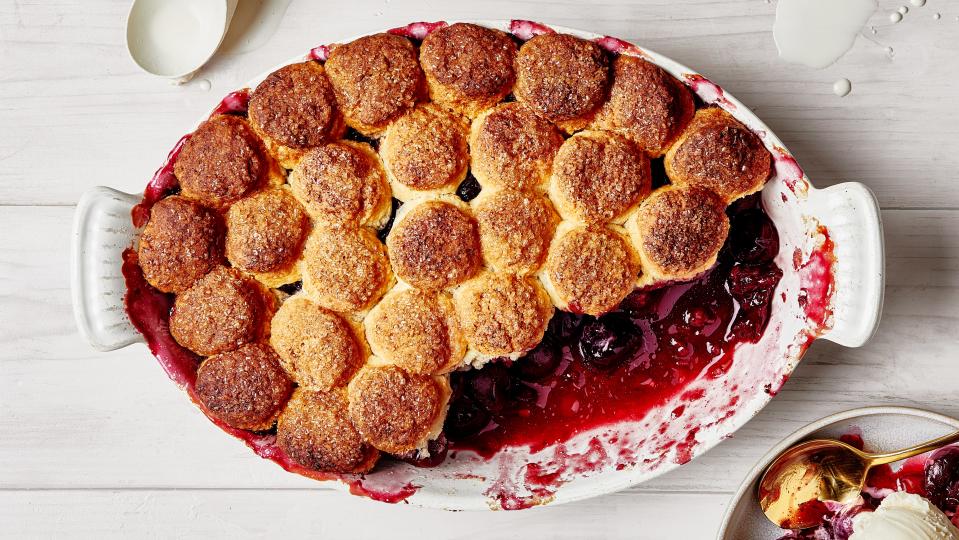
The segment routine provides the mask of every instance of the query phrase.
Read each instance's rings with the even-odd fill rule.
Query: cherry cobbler
[[[508,445],[541,448],[589,428],[639,418],[701,376],[718,376],[729,366],[737,343],[758,341],[765,329],[781,272],[774,262],[779,249],[777,233],[756,195],[771,175],[772,157],[758,137],[723,109],[700,102],[685,84],[647,60],[563,33],[543,32],[526,40],[481,25],[435,24],[424,37],[392,31],[322,48],[309,60],[277,69],[252,90],[235,93],[176,148],[133,214],[143,232],[127,259],[146,289],[132,287],[126,302],[134,324],[168,328],[167,345],[181,352],[181,379],[207,414],[230,429],[275,434],[276,454],[306,470],[333,473],[367,473],[382,459],[401,459],[425,466],[441,463],[450,447],[491,455]],[[166,301],[157,321],[148,324],[141,308],[148,295]]]

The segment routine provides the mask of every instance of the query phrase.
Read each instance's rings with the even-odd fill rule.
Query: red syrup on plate
[[[626,298],[618,309],[599,318],[557,311],[540,346],[516,361],[495,359],[482,369],[452,374],[453,397],[444,429],[452,450],[472,450],[487,458],[508,446],[529,446],[533,452],[567,440],[581,432],[624,421],[638,420],[682,391],[699,376],[716,377],[728,370],[737,344],[758,341],[769,321],[772,298],[783,272],[772,262],[779,250],[777,230],[763,210],[758,196],[752,196],[730,207],[731,232],[714,268],[692,281],[638,290]]]
[[[845,506],[833,503],[812,502],[810,506],[822,511],[816,516],[826,519],[821,526],[800,531],[791,531],[779,540],[847,540],[853,533],[852,519],[860,513],[874,511],[886,496],[895,491],[902,491],[925,497],[947,515],[959,527],[959,516],[956,511],[959,506],[959,446],[947,446],[931,453],[909,458],[895,468],[889,464],[876,466],[868,474],[860,502]],[[865,448],[862,436],[857,433],[847,433],[838,439],[860,450]]]

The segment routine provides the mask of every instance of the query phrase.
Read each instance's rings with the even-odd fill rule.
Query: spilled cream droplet
[[[934,20],[940,20],[941,18],[941,14],[939,13],[935,13],[933,16]]]
[[[198,82],[198,86],[201,90],[205,91],[209,91],[211,88],[211,82],[207,79],[203,79],[199,81]]]
[[[897,11],[901,14],[904,15],[908,13],[909,12],[909,8],[906,6],[900,6]]]
[[[848,95],[852,89],[852,85],[850,80],[843,78],[836,81],[833,86],[833,93],[840,97],[844,97]]]
[[[895,24],[895,23],[899,23],[903,18],[902,14],[898,12],[894,12],[889,15],[889,17],[890,21]]]
[[[891,47],[886,47],[885,51],[890,57],[894,56],[895,52],[893,48],[894,47],[889,46]]]
[[[911,4],[914,6],[918,7],[922,7],[926,4],[926,0],[911,0]]]

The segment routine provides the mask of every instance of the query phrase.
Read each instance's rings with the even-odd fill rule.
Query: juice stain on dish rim
[[[876,0],[780,0],[777,6],[773,32],[780,57],[788,62],[803,64],[816,69],[822,69],[832,64],[845,54],[853,45],[857,36],[877,7]]]

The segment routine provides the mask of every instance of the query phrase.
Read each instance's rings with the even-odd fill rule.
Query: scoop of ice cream
[[[923,497],[905,492],[895,492],[886,497],[875,511],[859,514],[853,519],[854,531],[849,540],[959,540],[959,531],[944,513]]]

